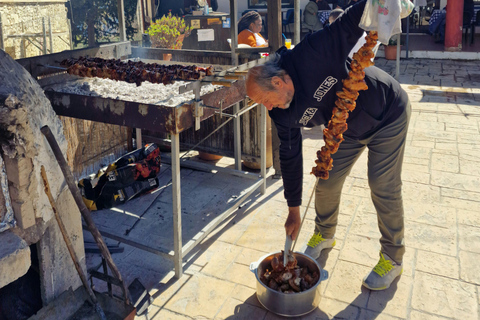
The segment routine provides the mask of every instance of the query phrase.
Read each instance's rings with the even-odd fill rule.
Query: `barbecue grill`
[[[175,105],[145,103],[141,101],[128,101],[102,96],[95,92],[94,78],[83,78],[67,75],[59,65],[60,61],[69,58],[77,58],[81,56],[100,57],[105,59],[124,58],[131,54],[130,42],[123,42],[92,49],[66,51],[56,54],[24,59],[18,61],[36,78],[50,100],[54,109],[58,115],[154,131],[169,134],[171,138],[171,157],[174,233],[174,252],[161,248],[156,248],[124,238],[120,235],[101,230],[102,235],[168,258],[174,261],[176,278],[182,275],[182,261],[185,256],[227,217],[249,196],[260,187],[263,195],[266,187],[266,167],[265,163],[266,137],[266,110],[261,108],[261,175],[238,171],[241,167],[240,116],[257,105],[248,106],[247,102],[241,111],[239,102],[245,101],[246,95],[243,77],[249,68],[260,63],[264,63],[266,59],[255,60],[239,66],[216,71],[213,75],[170,88],[184,95],[189,93],[189,97]],[[181,227],[181,214],[179,134],[189,128],[200,129],[201,122],[217,114],[234,121],[234,137],[235,170],[216,167],[217,171],[225,171],[242,177],[251,178],[254,182],[234,204],[231,208],[219,215],[184,246],[182,246]],[[88,83],[90,90],[96,95],[86,95],[62,91],[62,86],[68,86],[75,82]],[[182,165],[198,169],[200,165],[182,161]],[[201,94],[203,88],[207,87],[205,94]],[[226,112],[227,108],[233,111]]]

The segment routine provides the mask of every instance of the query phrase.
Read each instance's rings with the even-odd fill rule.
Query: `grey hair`
[[[250,77],[256,85],[263,91],[274,91],[275,89],[272,83],[272,77],[278,77],[284,80],[284,76],[287,74],[285,70],[280,67],[278,63],[278,57],[277,59],[269,61],[261,65],[256,66],[250,69],[247,76],[247,81]]]

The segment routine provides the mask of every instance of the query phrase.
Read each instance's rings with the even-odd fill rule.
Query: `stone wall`
[[[49,28],[49,20],[51,25],[53,46],[53,52],[58,52],[71,49],[71,35],[69,23],[65,1],[11,1],[0,0],[0,16],[2,24],[2,29],[4,41],[4,50],[14,59],[29,57],[43,54],[43,20],[45,23],[47,53],[52,53],[50,43]]]
[[[41,174],[41,167],[45,169],[51,192],[59,213],[65,225],[75,251],[81,265],[85,270],[85,256],[80,212],[66,184],[64,177],[49,145],[40,130],[43,126],[48,125],[65,156],[67,148],[67,142],[63,133],[62,124],[40,86],[24,68],[0,49],[0,130],[2,138],[0,142],[0,152],[5,164],[11,201],[17,226],[0,233],[0,244],[3,237],[11,231],[18,235],[26,244],[21,241],[16,241],[22,250],[18,249],[4,250],[3,259],[0,250],[0,271],[8,265],[9,269],[19,271],[11,276],[20,277],[19,272],[29,265],[14,252],[25,252],[30,244],[36,243],[39,250],[40,276],[43,302],[48,303],[68,288],[77,289],[81,283],[57,224],[51,205],[45,192]],[[1,285],[14,281],[17,278],[7,279],[3,277]]]

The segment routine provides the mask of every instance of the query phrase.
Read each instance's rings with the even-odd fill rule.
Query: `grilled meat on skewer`
[[[378,37],[377,32],[371,30],[366,38],[366,42],[353,56],[353,60],[350,66],[351,70],[347,79],[343,80],[343,90],[336,93],[338,98],[335,102],[335,107],[333,108],[332,115],[327,127],[323,130],[325,144],[317,154],[316,166],[312,168],[312,174],[320,178],[325,180],[329,178],[329,172],[333,166],[333,161],[330,155],[337,152],[340,144],[343,140],[343,134],[348,128],[346,121],[350,112],[354,110],[356,106],[356,100],[358,96],[358,91],[369,89],[364,80],[365,74],[364,69],[374,64],[371,60],[374,56],[373,49],[377,43]]]
[[[189,81],[196,80],[200,80],[209,75],[213,75],[213,67],[204,68],[193,65],[188,66],[182,65],[162,65],[154,63],[145,63],[141,61],[137,62],[131,61],[125,62],[118,59],[108,59],[79,57],[78,59],[66,59],[61,62],[61,65],[67,68],[67,73],[84,77],[97,77],[120,81],[125,81],[131,83],[136,83],[138,87],[142,82],[147,81],[154,83],[170,84],[177,80],[184,80]]]

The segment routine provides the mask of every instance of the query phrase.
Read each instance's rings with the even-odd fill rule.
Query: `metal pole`
[[[237,170],[241,170],[241,140],[240,119],[241,121],[240,116],[238,116],[234,118],[234,147],[235,169]],[[239,113],[240,108],[240,104],[236,103],[233,107],[233,112],[235,115]],[[245,106],[247,105],[246,100],[245,98]]]
[[[140,128],[136,128],[136,139],[137,149],[143,147],[142,138],[142,132]]]
[[[301,19],[300,14],[300,0],[295,0],[294,3],[294,43],[295,45],[299,43],[300,41],[300,23]]]
[[[73,50],[72,32],[71,29],[71,23],[70,19],[67,19],[68,26],[68,30],[70,43],[70,49]]]
[[[410,19],[410,15],[407,19],[407,24],[406,41],[406,59],[408,59],[409,51],[409,29]],[[412,12],[411,16],[413,14],[413,10]]]
[[[55,52],[53,50],[53,39],[51,23],[51,19],[52,18],[48,17],[49,32],[50,40],[50,53],[51,53]]]
[[[179,134],[171,134],[171,161],[172,183],[173,216],[174,248],[174,257],[175,277],[180,278],[183,274],[182,261],[183,263],[182,242],[182,235],[181,212],[181,196],[180,175],[179,138]]]
[[[43,16],[42,20],[43,36],[43,54],[45,55],[47,54],[46,39],[46,32],[45,19]]]
[[[118,17],[119,25],[120,40],[121,42],[126,41],[126,31],[125,26],[124,1],[122,0],[117,0]]]
[[[400,51],[401,46],[400,44],[401,38],[401,34],[397,34],[397,50],[396,65],[395,78],[398,82],[399,78],[400,68],[400,55],[401,49]]]
[[[267,145],[266,147],[267,125],[266,123],[267,119],[266,108],[262,105],[258,104],[257,108],[260,108],[261,114],[261,128],[260,132],[261,136],[260,138],[261,160],[260,158],[261,164],[261,176],[263,180],[261,187],[261,193],[262,195],[266,193],[266,153]]]
[[[0,48],[1,50],[5,50],[4,44],[3,33],[3,27],[2,23],[1,14],[0,12]]]

